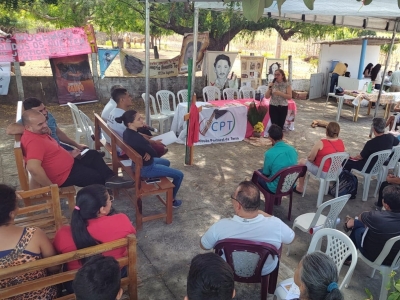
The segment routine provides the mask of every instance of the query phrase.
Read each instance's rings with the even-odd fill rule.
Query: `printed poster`
[[[69,102],[78,103],[98,101],[89,63],[88,54],[82,54],[84,55],[70,56],[71,57],[53,58],[50,61],[54,79],[56,84],[58,100],[61,105],[65,105]]]
[[[256,90],[260,86],[262,85],[262,81],[261,77],[262,73],[264,58],[263,56],[241,56],[241,87],[251,87]]]
[[[21,33],[17,33],[11,38],[0,38],[0,61],[9,62],[19,61],[20,62],[49,59],[50,58],[72,56],[82,54],[87,54],[92,53],[92,47],[95,42],[91,36],[88,42],[88,36],[83,27],[76,27],[49,32],[33,34]]]
[[[98,56],[100,67],[100,75],[102,80],[105,76],[105,72],[107,69],[111,64],[115,57],[119,54],[120,50],[118,49],[105,49],[99,48],[98,51]]]
[[[278,69],[284,69],[284,59],[272,58],[268,58],[270,59],[266,59],[266,74],[267,82],[269,83],[273,81],[274,77],[274,72]]]
[[[178,71],[179,55],[174,58],[170,59],[150,59],[150,78],[159,78],[174,77],[178,76]],[[124,76],[130,76],[145,77],[145,62],[138,58],[125,52],[124,50],[120,50],[120,60],[123,73]]]
[[[229,75],[234,62],[237,56],[238,52],[233,52],[211,51],[206,51],[207,79],[207,86],[215,86],[222,90],[224,89],[227,82],[228,76]]]
[[[8,93],[10,81],[11,71],[11,63],[9,62],[0,62],[0,95],[7,95]]]
[[[188,73],[188,59],[193,57],[193,41],[194,37],[192,33],[184,34],[179,62],[179,73]],[[207,48],[209,44],[209,32],[199,33],[197,41],[197,57],[196,64],[197,68],[196,71],[200,71],[202,62],[204,55],[204,53]]]

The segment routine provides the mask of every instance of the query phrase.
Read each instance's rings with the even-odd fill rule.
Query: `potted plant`
[[[262,136],[261,135],[261,134],[264,130],[263,120],[268,111],[268,108],[260,103],[261,104],[257,107],[255,102],[254,101],[250,104],[249,109],[247,114],[247,118],[249,122],[253,128],[253,136],[258,137]]]

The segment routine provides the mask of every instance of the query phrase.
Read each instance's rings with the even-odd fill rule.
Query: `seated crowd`
[[[10,134],[22,134],[21,143],[27,168],[32,178],[32,186],[47,186],[54,183],[61,187],[73,185],[83,187],[77,194],[75,208],[71,215],[70,225],[62,227],[57,232],[52,243],[43,231],[34,227],[20,227],[13,224],[17,208],[17,198],[14,188],[0,184],[0,238],[5,242],[0,245],[1,268],[5,268],[119,239],[137,232],[129,219],[124,213],[116,213],[112,207],[113,197],[106,188],[132,187],[133,182],[117,175],[107,166],[99,152],[94,150],[81,154],[86,145],[79,144],[70,139],[57,127],[54,117],[47,111],[42,103],[30,98],[24,101],[25,110],[20,123],[11,124],[6,131]],[[212,225],[201,238],[200,247],[205,250],[213,249],[218,241],[228,238],[244,239],[256,242],[266,242],[280,249],[282,245],[293,243],[295,232],[281,220],[260,210],[260,192],[254,183],[247,181],[242,181],[231,196],[234,215],[230,218],[224,218]],[[171,177],[175,186],[173,190],[173,207],[180,207],[183,202],[176,198],[185,174],[179,170],[171,168],[169,160],[161,158],[168,150],[163,144],[150,140],[151,133],[147,130],[142,116],[131,108],[132,98],[124,87],[115,86],[112,92],[112,97],[102,113],[108,125],[123,137],[124,142],[134,149],[143,159],[141,177]],[[384,211],[363,212],[358,219],[347,217],[345,231],[353,230],[350,236],[356,246],[369,260],[374,260],[382,249],[385,242],[392,237],[400,235],[400,178],[389,175],[381,188],[377,206],[384,207]],[[70,262],[64,266],[63,271],[79,269],[74,281],[63,285],[68,294],[75,292],[77,299],[97,299],[112,300],[121,298],[120,279],[127,275],[126,267],[121,269],[115,260],[125,255],[126,249],[116,249],[95,257]],[[262,173],[269,178],[283,168],[299,164],[307,166],[308,171],[315,175],[320,167],[324,156],[345,151],[344,143],[339,137],[340,125],[331,121],[326,128],[326,137],[316,141],[307,158],[299,159],[296,149],[283,141],[283,132],[280,126],[272,124],[268,131],[272,146],[265,154]],[[230,299],[235,297],[234,276],[231,267],[226,263],[224,254],[205,253],[197,255],[192,260],[187,280],[187,295],[185,299],[191,300],[210,299]],[[300,299],[344,299],[337,286],[338,272],[333,261],[323,253],[316,252],[303,256],[293,278],[300,289]],[[384,132],[386,124],[382,118],[374,118],[372,126],[375,137],[367,142],[362,151],[343,166],[345,170],[362,169],[369,156],[379,151],[390,149],[399,143],[398,139]],[[40,298],[52,299],[57,297],[57,287],[51,287],[33,292],[20,299]],[[262,269],[262,275],[270,274],[278,267],[279,257],[269,256]],[[50,269],[27,274],[18,279],[21,283],[33,277],[44,277],[49,272],[61,271]],[[276,193],[278,178],[272,182],[260,182],[270,194]],[[304,188],[304,176],[293,190],[297,193],[302,193]],[[13,286],[13,280],[0,280],[0,287]],[[322,167],[322,176],[326,176],[331,162],[327,161]],[[360,240],[365,235],[364,245]],[[387,259],[393,259],[393,252]]]

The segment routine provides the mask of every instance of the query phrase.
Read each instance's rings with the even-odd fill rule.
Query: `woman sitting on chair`
[[[327,155],[339,152],[344,152],[345,148],[344,144],[342,140],[338,138],[340,130],[340,125],[335,122],[330,122],[326,128],[326,137],[316,142],[308,155],[307,159],[302,158],[299,162],[299,165],[306,165],[308,170],[311,174],[316,175],[317,173],[323,158]],[[295,193],[302,194],[304,187],[304,177],[300,177],[297,187],[293,190]],[[325,178],[330,167],[331,161],[327,160],[324,165],[322,171],[321,176]]]
[[[55,255],[55,249],[46,235],[41,229],[33,227],[24,227],[15,225],[14,220],[18,209],[16,193],[14,189],[4,184],[0,184],[0,240],[2,241],[0,247],[0,269],[21,265],[30,262]],[[15,277],[0,280],[0,289],[6,288],[14,285],[19,284],[43,277],[47,276],[47,271],[43,269],[19,275]],[[57,295],[57,291],[56,287],[50,286],[7,299],[55,299]],[[57,272],[60,268],[58,266],[49,268],[49,271]]]
[[[123,123],[127,128],[123,134],[123,140],[140,155],[142,156],[143,161],[143,165],[141,169],[141,177],[162,177],[164,176],[173,178],[173,183],[175,186],[173,190],[173,207],[177,208],[182,204],[182,200],[177,200],[176,196],[184,176],[180,170],[170,168],[170,162],[166,159],[156,157],[156,153],[150,145],[149,141],[147,140],[136,131],[144,125],[143,117],[133,109],[125,112],[122,116],[114,119],[118,123]],[[134,164],[132,164],[132,168],[134,168]]]
[[[306,300],[342,300],[344,299],[338,285],[338,271],[336,265],[332,259],[324,253],[317,251],[304,256],[296,269],[294,276],[294,281],[300,290],[300,295],[299,299]]]

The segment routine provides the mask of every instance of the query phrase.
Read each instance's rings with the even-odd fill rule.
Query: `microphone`
[[[158,130],[157,129],[152,127],[148,125],[144,125],[143,128],[147,129],[153,132],[156,132],[157,134]]]
[[[274,78],[272,82],[273,83],[277,82],[276,81],[276,78]]]

